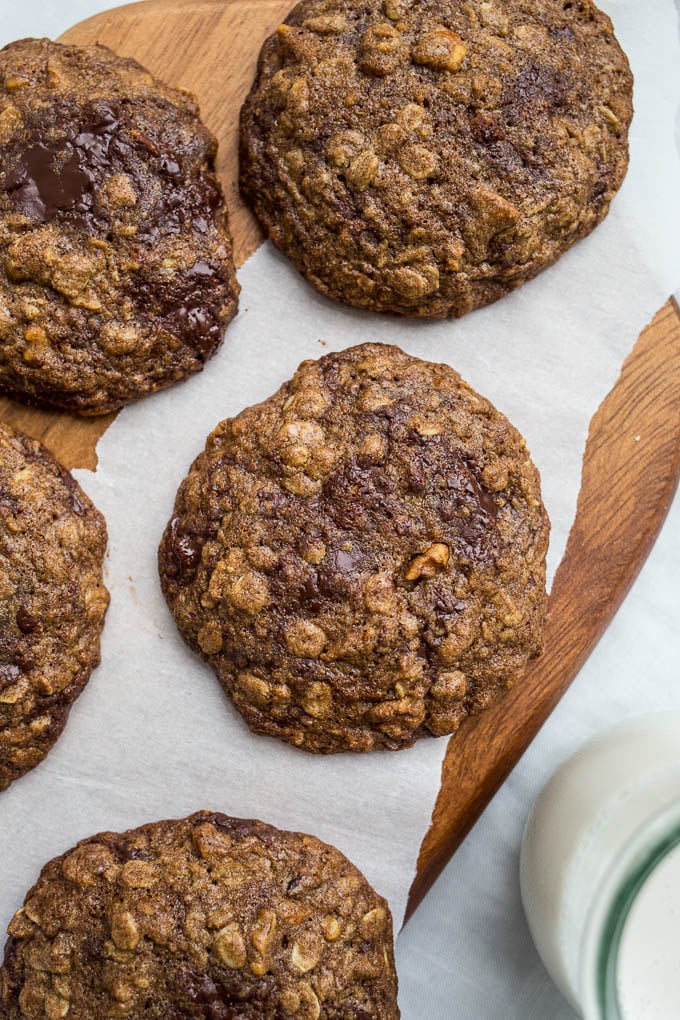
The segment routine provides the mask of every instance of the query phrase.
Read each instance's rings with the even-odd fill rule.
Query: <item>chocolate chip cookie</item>
[[[0,790],[42,761],[63,730],[70,709],[99,661],[99,640],[109,599],[101,577],[107,539],[105,521],[69,473],[38,443],[0,423]]]
[[[192,648],[208,661],[251,728],[318,753],[407,747],[424,734],[451,734],[468,714],[478,711],[523,674],[528,660],[539,652],[546,603],[545,568],[549,523],[541,501],[539,477],[521,436],[495,408],[471,389],[451,367],[421,361],[392,346],[367,344],[304,363],[275,396],[216,427],[182,485],[160,547],[161,584],[181,633]]]
[[[220,345],[226,325],[236,313],[238,292],[224,200],[213,169],[217,142],[200,121],[195,98],[156,80],[133,60],[121,59],[103,46],[77,47],[30,39],[11,44],[0,52],[0,391],[32,403],[90,415],[105,413],[199,371]]]
[[[386,903],[338,850],[310,836],[281,831],[264,824],[201,811],[184,820],[157,822],[122,834],[104,833],[79,843],[76,848],[48,863],[9,926],[10,938],[0,976],[0,1010],[5,1020],[38,1020],[67,1016],[75,1020],[109,1017],[224,1020],[398,1020],[391,917]]]
[[[548,266],[603,219],[623,179],[628,161],[627,134],[632,115],[632,76],[609,19],[591,0],[470,0],[464,4],[440,0],[303,0],[263,46],[255,83],[243,109],[241,123],[241,187],[267,234],[320,292],[351,305],[412,316],[455,317],[500,298]]]

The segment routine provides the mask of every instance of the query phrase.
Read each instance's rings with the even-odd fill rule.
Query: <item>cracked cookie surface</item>
[[[523,674],[529,658],[539,653],[546,601],[545,568],[549,523],[541,500],[539,475],[517,430],[449,366],[424,362],[388,345],[367,344],[304,363],[276,395],[216,427],[181,487],[159,553],[161,584],[180,631],[191,647],[208,661],[251,728],[319,753],[409,747],[420,735],[453,733],[466,715],[478,711]]]
[[[220,345],[225,328],[236,312],[238,291],[224,201],[214,170],[217,142],[201,122],[194,97],[158,82],[135,61],[120,58],[103,46],[77,47],[30,39],[11,44],[0,52],[0,390],[31,403],[88,414],[105,413],[199,371]]]
[[[120,1018],[234,1020],[398,1020],[391,917],[386,902],[374,892],[362,875],[339,851],[313,837],[204,811],[183,820],[156,822],[125,833],[103,833],[79,843],[74,849],[48,863],[9,926],[10,938],[0,976],[0,1015],[6,1020]]]
[[[104,519],[72,477],[41,444],[0,423],[0,790],[42,761],[63,730],[70,709],[99,661],[99,641],[109,597],[101,577],[107,539]]]
[[[632,115],[632,76],[609,19],[589,0],[468,0],[464,3],[426,0],[303,0],[263,46],[256,79],[241,114],[241,188],[268,235],[320,292],[352,305],[413,316],[456,317],[501,297],[549,265],[604,218],[628,165],[627,133]]]

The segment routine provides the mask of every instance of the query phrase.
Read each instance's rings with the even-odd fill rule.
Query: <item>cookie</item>
[[[72,477],[42,445],[0,423],[0,790],[42,761],[60,735],[72,705],[99,661],[99,641],[109,597],[101,577],[107,540],[105,521]]]
[[[546,603],[545,568],[549,523],[541,501],[539,475],[517,430],[450,367],[421,361],[391,346],[367,344],[304,363],[275,396],[216,427],[180,489],[159,553],[163,590],[183,638],[212,666],[250,728],[318,753],[408,747],[420,736],[451,734],[468,714],[479,711],[523,674],[528,660],[539,652]]]
[[[74,849],[48,863],[9,926],[10,938],[0,976],[0,1009],[5,1020],[36,1020],[68,1016],[69,1020],[88,1020],[99,1017],[230,1020],[398,1020],[392,940],[392,922],[387,904],[340,852],[316,838],[218,814],[199,812],[184,820],[156,822],[122,834],[104,833],[83,841]]]
[[[88,415],[105,413],[198,372],[219,347],[226,325],[236,313],[238,292],[223,196],[215,175],[216,140],[200,121],[195,97],[160,83],[133,60],[122,59],[103,46],[77,47],[30,39],[11,44],[0,52],[0,390],[27,402]]]
[[[471,0],[465,3],[429,0],[303,0],[263,46],[256,79],[241,115],[241,187],[266,233],[320,292],[350,305],[406,315],[439,318],[460,315],[498,299],[544,269],[603,219],[627,169],[627,134],[632,115],[632,76],[609,19],[589,0]]]

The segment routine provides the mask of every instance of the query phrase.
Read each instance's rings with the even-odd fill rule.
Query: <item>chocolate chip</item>
[[[39,627],[39,620],[29,612],[26,608],[22,606],[18,610],[16,614],[16,619],[17,625],[21,632],[25,634],[33,633]]]
[[[201,558],[202,542],[200,538],[189,534],[182,527],[178,518],[174,518],[170,523],[167,535],[167,540],[170,554],[176,570],[176,575],[181,583],[189,583],[195,575]]]

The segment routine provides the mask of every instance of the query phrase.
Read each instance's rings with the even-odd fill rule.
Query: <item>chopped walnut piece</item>
[[[448,566],[450,555],[449,547],[442,543],[434,543],[425,552],[414,557],[406,570],[405,577],[406,581],[415,581],[432,578]]]
[[[413,52],[413,59],[415,63],[425,65],[435,70],[455,72],[460,69],[467,53],[467,47],[459,35],[443,26],[437,27],[423,34],[418,41]]]

